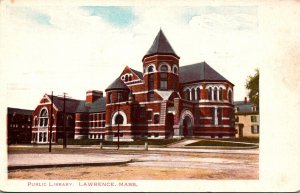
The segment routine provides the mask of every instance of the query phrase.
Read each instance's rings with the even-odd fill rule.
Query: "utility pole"
[[[119,92],[117,98],[118,96],[118,113],[117,117],[118,131],[118,141],[117,145],[118,145],[117,149],[119,150],[119,146],[120,146],[119,142],[120,134],[120,127],[119,129],[120,121],[119,113],[120,105],[120,100],[119,102],[120,99]]]
[[[66,127],[65,112],[66,97],[66,93],[64,93],[63,98],[63,127],[64,131],[63,142],[63,148],[65,149],[67,146],[67,141],[66,143],[67,138],[66,133]]]
[[[49,152],[51,152],[52,140],[52,132],[53,118],[52,116],[53,112],[53,92],[52,90],[51,101],[50,116],[50,135],[49,148]]]

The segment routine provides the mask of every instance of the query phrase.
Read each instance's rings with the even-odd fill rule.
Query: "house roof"
[[[142,81],[143,79],[143,73],[139,71],[135,70],[131,68],[130,68]]]
[[[229,81],[211,67],[205,62],[200,62],[202,63],[190,64],[192,65],[181,66],[179,70],[179,79],[180,83],[186,83],[198,81],[226,81],[230,83]]]
[[[160,30],[157,35],[152,45],[148,51],[145,55],[143,59],[148,56],[156,54],[171,54],[179,58],[179,57],[175,52],[169,42],[161,29]]]
[[[7,109],[7,113],[10,114],[14,114],[14,113],[18,114],[27,115],[32,115],[33,111],[33,110],[24,109],[16,108],[8,107]]]
[[[112,90],[129,90],[129,89],[122,80],[118,77],[118,78],[113,81],[106,89],[105,91]]]
[[[70,113],[74,113],[79,112],[77,113],[84,112],[100,112],[105,111],[106,100],[105,97],[103,97],[98,99],[92,103],[88,103],[84,100],[81,100],[66,98],[65,109],[66,112]],[[55,96],[53,96],[53,101],[54,105],[58,108],[59,111],[63,111],[64,100],[63,97]],[[48,96],[51,100],[51,95],[49,95]]]
[[[234,103],[235,107],[239,108],[238,109],[237,112],[240,113],[249,113],[256,112],[255,110],[254,112],[252,106],[253,108],[254,104],[250,102],[245,103],[244,101],[235,101]]]
[[[81,102],[78,107],[77,106],[76,112],[80,113],[85,112],[93,113],[98,112],[102,112],[107,110],[105,109],[106,103],[106,99],[107,98],[103,97],[98,99],[92,103],[86,103],[86,101],[81,101]]]

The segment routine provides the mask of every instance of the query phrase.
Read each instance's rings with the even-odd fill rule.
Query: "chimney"
[[[247,97],[244,97],[244,104],[247,104]]]
[[[86,102],[88,103],[92,103],[98,99],[103,97],[103,93],[102,91],[94,90],[90,90],[86,92]]]

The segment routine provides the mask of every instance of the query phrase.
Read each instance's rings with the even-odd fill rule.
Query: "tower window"
[[[149,90],[153,90],[154,88],[154,74],[150,74],[148,80],[148,88]]]
[[[217,100],[217,88],[215,86],[214,91],[214,100]]]
[[[232,103],[232,93],[230,89],[228,92],[228,99],[229,103]]]
[[[197,88],[196,90],[197,96],[197,100],[200,100],[200,88]]]
[[[148,73],[153,72],[154,71],[154,67],[153,66],[149,66],[148,69]]]
[[[192,97],[192,101],[195,101],[195,89],[193,87],[191,91]]]
[[[178,69],[175,65],[173,69],[174,74],[177,74],[178,73]]]
[[[168,77],[167,73],[160,73],[160,89],[163,90],[167,90],[167,81]]]
[[[224,89],[220,88],[219,93],[219,100],[223,100],[223,90]]]
[[[209,87],[208,92],[208,99],[211,100],[212,100],[212,89],[213,88]]]
[[[169,71],[168,70],[168,67],[166,65],[162,65],[160,68],[160,71],[165,72]]]

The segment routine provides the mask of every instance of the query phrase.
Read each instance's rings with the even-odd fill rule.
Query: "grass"
[[[218,146],[235,147],[250,147],[254,145],[248,144],[236,143],[232,143],[228,141],[229,142],[225,142],[213,140],[202,140],[200,141],[186,145],[189,146]]]
[[[240,142],[255,143],[259,143],[259,138],[257,138],[251,137],[253,138],[249,137],[244,137],[242,138],[227,139],[220,139],[218,140],[227,141]]]
[[[166,145],[178,141],[178,139],[148,139],[148,140],[138,140],[127,142],[123,141],[118,142],[120,143],[120,145],[126,145],[124,146],[133,145],[144,145],[146,141],[148,142],[148,145]],[[79,140],[69,139],[67,142],[68,145],[99,145],[101,140],[99,139],[81,139]],[[102,141],[103,145],[116,145],[119,143],[115,141]],[[62,142],[58,142],[60,143],[55,143],[58,145],[62,145]]]

